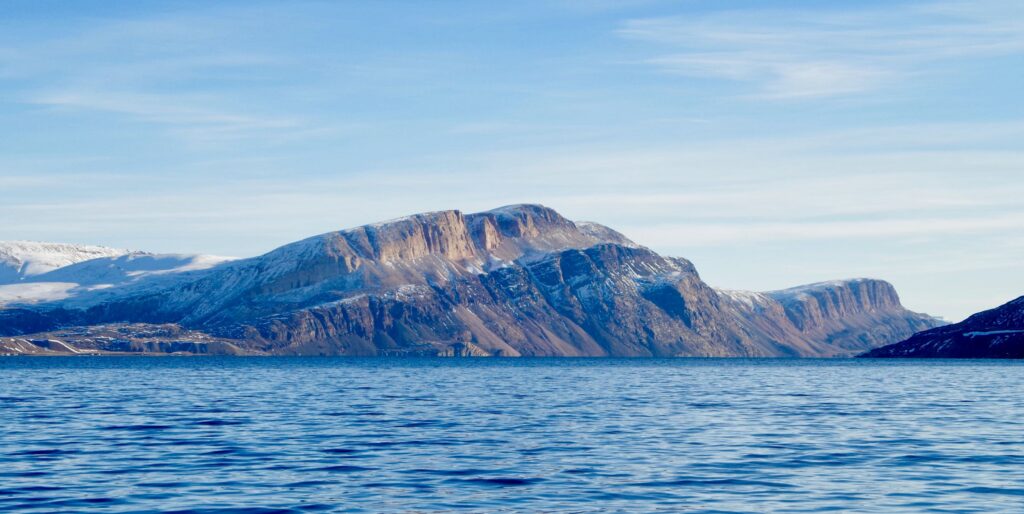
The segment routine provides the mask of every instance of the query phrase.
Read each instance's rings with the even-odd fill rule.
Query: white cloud
[[[823,60],[796,60],[789,57],[758,55],[677,54],[651,59],[647,61],[670,73],[682,75],[721,78],[738,81],[763,83],[763,88],[759,96],[769,98],[799,98],[829,96],[865,91],[874,89],[895,76],[893,71],[863,63],[852,63]]]
[[[244,130],[293,128],[299,125],[297,121],[232,113],[208,107],[198,106],[185,95],[164,95],[133,92],[74,90],[70,91],[37,95],[31,101],[36,104],[64,108],[102,111],[128,115],[149,122],[177,125],[199,125]]]
[[[265,86],[270,76],[286,76],[296,58],[283,58],[271,45],[246,45],[256,41],[251,35],[267,31],[266,19],[285,19],[301,28],[302,20],[292,17],[287,9],[212,6],[197,12],[179,11],[144,17],[92,17],[76,21],[68,30],[51,32],[44,27],[34,27],[28,40],[11,35],[0,38],[5,51],[0,52],[0,75],[11,80],[13,98],[27,104],[48,108],[56,112],[113,115],[116,122],[130,121],[147,125],[190,144],[207,145],[242,139],[272,141],[300,131],[305,134],[323,129],[323,125],[285,111],[273,102],[252,100],[260,96],[249,91],[255,84],[262,95],[272,91],[280,94],[284,85]],[[233,84],[234,88],[222,87],[223,83]]]
[[[127,175],[94,176],[86,183],[54,184],[46,197],[13,197],[0,208],[0,213],[23,238],[53,230],[85,230],[129,236],[151,225],[182,233],[229,233],[237,235],[226,242],[217,237],[205,240],[217,246],[195,250],[243,255],[315,233],[420,211],[454,208],[477,210],[515,202],[546,203],[571,217],[606,223],[651,246],[670,246],[673,240],[723,248],[754,240],[899,239],[946,230],[1024,229],[1005,213],[1019,214],[1024,182],[1017,179],[1024,164],[1021,152],[960,150],[900,152],[886,148],[863,151],[868,139],[840,132],[790,138],[781,137],[618,151],[600,148],[562,148],[443,158],[435,165],[412,169],[350,170],[331,178],[276,173],[252,175],[251,170],[278,169],[287,163],[250,158],[204,162],[160,179]],[[1007,138],[1019,132],[1019,124],[921,126],[919,130],[941,142],[974,132]],[[917,143],[919,134],[908,127],[878,132],[879,141]],[[845,141],[853,141],[858,151],[843,152]],[[149,192],[142,198],[134,192],[141,187]],[[128,240],[117,245],[141,246]]]
[[[674,246],[683,243],[686,247],[715,246],[726,244],[812,240],[886,239],[928,236],[951,236],[1003,231],[1024,231],[1024,212],[1012,212],[988,217],[960,218],[927,218],[841,221],[804,221],[728,223],[685,223],[655,226],[636,227],[628,231],[638,242],[652,246]]]
[[[828,9],[816,11],[774,11],[766,10],[722,11],[690,17],[672,17],[628,20],[617,32],[620,36],[660,44],[662,54],[645,61],[668,73],[721,79],[752,84],[757,90],[756,96],[772,98],[799,98],[832,96],[871,91],[924,71],[928,64],[948,59],[1001,55],[1024,52],[1024,3],[1003,1],[984,1],[969,3],[929,3],[869,9]]]

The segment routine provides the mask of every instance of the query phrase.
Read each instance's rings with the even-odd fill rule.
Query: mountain
[[[861,356],[872,358],[904,357],[909,358],[1024,358],[1024,297],[1020,297],[999,307],[973,315],[962,322],[921,332],[903,341],[869,351]]]
[[[144,252],[132,252],[95,246],[27,242],[0,242],[0,257],[5,261],[0,271],[6,270],[8,282],[0,282],[0,309],[5,305],[36,304],[60,301],[70,305],[79,296],[91,296],[101,297],[134,283],[166,283],[178,280],[187,272],[207,269],[232,259],[223,257],[204,255],[155,254]]]
[[[127,251],[99,246],[23,241],[0,241],[0,284],[11,284],[73,264],[103,257],[114,257],[126,254]]]
[[[938,325],[935,319],[903,309],[892,286],[880,280],[862,279],[822,283],[789,290],[760,293],[715,290],[702,281],[694,266],[685,259],[661,256],[607,227],[592,223],[575,223],[540,205],[515,205],[473,214],[450,211],[427,213],[312,237],[255,257],[172,274],[148,274],[131,281],[101,288],[78,287],[58,301],[10,302],[0,313],[0,335],[15,337],[67,328],[126,324],[175,325],[254,353],[300,355],[370,355],[635,356],[819,356],[852,355]],[[78,338],[101,351],[96,334],[80,329]]]

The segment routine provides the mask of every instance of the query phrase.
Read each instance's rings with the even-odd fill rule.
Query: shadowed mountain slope
[[[862,357],[882,358],[895,357],[918,358],[1024,358],[1024,297],[1020,297],[999,307],[973,315],[962,322],[921,332],[903,341],[869,351]]]

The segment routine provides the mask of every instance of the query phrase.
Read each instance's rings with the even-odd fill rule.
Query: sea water
[[[656,359],[396,359],[183,357],[0,358],[0,510],[35,512],[102,511],[282,512],[329,511],[368,512],[1024,512],[1024,363],[991,361]]]

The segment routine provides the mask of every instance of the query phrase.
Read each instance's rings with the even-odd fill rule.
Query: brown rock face
[[[853,280],[849,281],[826,283],[772,292],[768,294],[782,303],[787,315],[794,325],[802,330],[823,326],[830,323],[843,320],[853,315],[889,310],[900,306],[899,298],[894,288],[887,282],[876,280]]]
[[[842,281],[762,294],[715,290],[702,281],[690,261],[660,256],[606,227],[585,222],[578,225],[543,206],[519,205],[466,215],[454,210],[429,213],[318,236],[288,245],[256,258],[228,263],[176,283],[138,286],[71,307],[60,303],[16,312],[0,311],[0,333],[16,334],[47,327],[124,322],[177,323],[255,353],[310,355],[690,356],[844,356],[907,337],[917,330],[935,326],[936,320],[904,310],[890,284],[875,280]]]
[[[415,215],[392,222],[366,226],[336,234],[337,238],[353,243],[347,250],[357,250],[363,259],[373,260],[382,264],[419,259],[428,255],[438,255],[452,260],[471,259],[475,254],[474,245],[470,237],[464,216],[458,211],[442,211],[433,213]]]
[[[901,337],[934,327],[941,323],[931,317],[908,312],[902,307],[898,296],[891,284],[880,280],[864,279],[855,279],[843,281],[829,282],[766,293],[780,303],[787,318],[800,333],[812,342],[823,341],[841,349],[840,354],[848,355],[886,344]]]

